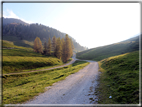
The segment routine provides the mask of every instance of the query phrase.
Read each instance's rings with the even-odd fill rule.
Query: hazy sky
[[[127,39],[136,35],[140,34],[140,4],[138,3],[3,3],[3,16],[6,18],[17,18],[29,23],[37,23],[45,25],[56,29],[60,31],[68,34],[74,38],[79,43],[83,46],[87,46],[88,48],[92,48],[105,45],[114,43]]]

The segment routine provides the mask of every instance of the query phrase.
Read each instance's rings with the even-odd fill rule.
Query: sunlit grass
[[[56,58],[48,57],[49,58],[41,57],[27,57],[23,56],[25,57],[17,56],[3,56],[3,73],[19,72],[22,72],[22,70],[29,69],[31,69],[41,67],[48,66],[61,65],[62,63],[62,61]]]
[[[139,36],[138,36],[136,37],[135,37],[131,39],[121,42],[108,45],[94,48],[90,49],[80,52],[79,52],[76,54],[77,58],[81,59],[90,60],[99,61],[104,59],[110,57],[126,53],[136,51],[140,50],[139,49]]]
[[[138,104],[139,102],[139,51],[135,51],[135,52],[128,53],[121,55],[111,57],[100,61],[99,64],[100,69],[102,73],[101,74],[99,81],[100,82],[99,86],[96,91],[99,97],[99,99],[98,103],[101,104]],[[109,96],[112,96],[112,98],[109,98]]]
[[[19,46],[14,45],[14,43],[6,40],[2,40],[2,48],[5,48],[3,49],[8,48],[15,48],[20,49],[29,50],[33,51],[33,49],[31,48]]]
[[[36,72],[24,74],[13,75],[9,76],[3,76],[3,103],[6,104],[14,104],[21,103],[28,100],[32,98],[36,95],[45,91],[46,90],[45,87],[49,86],[56,82],[64,79],[69,75],[74,73],[78,71],[90,63],[83,61],[77,61],[73,64],[62,68],[59,68],[52,70]]]
[[[39,53],[36,53],[32,51],[34,50],[30,50],[27,48],[24,49],[22,46],[22,48],[20,47],[19,49],[19,47],[15,49],[3,49],[2,52],[2,59],[3,71],[4,75],[6,73],[21,72],[28,71],[34,69],[40,69],[42,67],[50,68],[51,67],[63,64],[62,61],[55,57],[51,56],[46,56]]]

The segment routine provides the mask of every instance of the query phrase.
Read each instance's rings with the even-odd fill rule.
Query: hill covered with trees
[[[3,16],[3,25],[9,24],[12,23],[17,23],[26,25],[30,25],[29,24],[19,19],[11,18],[4,18]]]
[[[24,22],[18,19],[4,18],[3,19],[3,37],[2,35],[3,40],[7,40],[13,42],[15,45],[27,47],[32,47],[33,49],[34,40],[37,36],[38,37],[41,39],[42,43],[46,42],[44,41],[48,41],[48,39],[53,37],[54,35],[57,39],[58,38],[60,37],[61,39],[66,37],[65,36],[66,34],[59,31],[53,28],[51,28],[47,26],[41,24],[35,23],[37,24],[27,24]],[[82,51],[86,49],[86,48],[82,46],[78,43],[70,36],[68,36],[72,39],[74,46],[74,50],[77,51]]]

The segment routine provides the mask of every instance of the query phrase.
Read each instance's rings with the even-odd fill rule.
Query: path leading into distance
[[[77,73],[72,74],[67,77],[66,78],[66,79],[55,83],[51,86],[47,87],[45,92],[40,94],[41,95],[36,96],[32,99],[22,104],[26,105],[25,104],[31,104],[66,104],[96,104],[97,98],[95,94],[95,88],[98,83],[96,80],[97,80],[99,74],[98,69],[99,67],[97,62],[93,61],[85,60],[91,63],[85,67],[77,72]],[[78,60],[75,57],[74,55],[74,60]]]

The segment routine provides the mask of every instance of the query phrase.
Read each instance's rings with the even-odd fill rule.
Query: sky
[[[85,46],[89,48],[93,48],[110,44],[122,41],[137,35],[140,34],[140,4],[138,3],[3,3],[3,17],[8,18],[15,18],[20,19],[28,23],[37,23],[51,27],[69,35],[75,39],[80,45]]]

